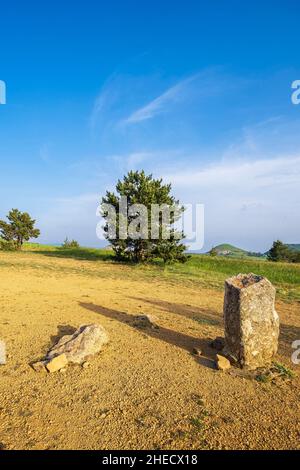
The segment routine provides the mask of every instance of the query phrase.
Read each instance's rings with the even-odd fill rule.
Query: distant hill
[[[217,251],[219,255],[228,255],[230,254],[235,255],[233,254],[240,255],[246,255],[247,253],[248,252],[240,248],[233,246],[234,245],[224,243],[214,247],[216,251]]]
[[[260,253],[250,252],[230,244],[225,243],[214,247],[217,252],[218,256],[225,256],[231,258],[266,258],[268,252],[264,253],[265,254]],[[287,244],[287,245],[290,249],[290,250],[299,252],[300,250],[300,244]]]
[[[232,258],[236,258],[255,257],[263,257],[263,255],[259,253],[253,253],[237,247],[230,244],[225,243],[214,247],[214,248],[217,252],[218,256],[224,256]]]

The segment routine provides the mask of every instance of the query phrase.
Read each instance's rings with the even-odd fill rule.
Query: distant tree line
[[[266,256],[263,253],[259,252],[249,252],[246,254],[250,257],[260,258],[260,257],[262,258]]]

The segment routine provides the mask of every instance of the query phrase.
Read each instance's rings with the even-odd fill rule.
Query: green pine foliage
[[[144,171],[130,171],[123,179],[118,181],[115,192],[108,191],[102,199],[103,216],[106,222],[104,228],[105,235],[112,247],[118,259],[136,262],[147,262],[156,257],[162,258],[165,264],[176,261],[184,261],[188,258],[184,255],[185,247],[181,242],[184,237],[183,233],[179,233],[174,229],[173,225],[181,216],[184,209],[171,193],[171,185],[163,183],[162,179],[154,179],[152,175],[146,175]],[[128,208],[135,204],[143,205],[147,210],[147,219],[148,223],[146,233],[143,232],[142,225],[138,223],[142,214],[138,210],[134,213],[127,213],[125,221],[123,215],[120,211],[119,204],[122,197],[127,197]],[[165,223],[160,213],[156,225],[153,222],[151,209],[153,204],[161,206],[166,205],[175,209],[170,216],[169,223]],[[106,204],[112,205],[116,211],[115,236],[112,236],[109,228],[112,224],[108,212],[104,209]],[[125,223],[128,228],[131,224],[136,224],[136,232],[140,232],[138,237],[133,237],[127,233],[126,237],[121,236],[121,225]],[[158,236],[154,238],[152,229],[154,227]],[[166,233],[168,233],[168,239],[166,239]]]
[[[40,234],[40,230],[35,228],[35,220],[31,218],[29,214],[25,212],[23,213],[17,209],[12,209],[7,216],[8,222],[0,219],[0,229],[1,245],[2,249],[11,250],[21,250],[24,242],[25,242],[33,238],[37,238]]]
[[[75,240],[74,239],[70,240],[69,240],[67,236],[62,245],[63,250],[64,249],[75,249],[80,248],[80,247],[79,243]]]
[[[300,262],[300,252],[292,249],[290,247],[279,240],[273,242],[273,244],[267,255],[267,259],[270,261],[276,262],[283,261],[289,262],[298,263]]]

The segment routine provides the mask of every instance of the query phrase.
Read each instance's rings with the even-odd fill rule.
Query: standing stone
[[[243,368],[254,369],[265,366],[270,363],[277,351],[278,347],[279,325],[279,318],[274,308],[276,290],[272,284],[265,278],[251,273],[247,275],[243,274],[227,279],[225,283],[224,315],[225,327],[225,348],[226,354],[230,356]]]

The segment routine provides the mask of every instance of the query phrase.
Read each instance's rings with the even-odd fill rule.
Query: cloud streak
[[[298,184],[300,180],[300,156],[291,156],[287,157],[281,157],[270,159],[258,159],[254,161],[249,160],[243,161],[214,163],[216,164],[200,169],[193,168],[187,171],[182,171],[168,175],[168,178],[177,186],[190,188],[195,187],[209,188],[213,186],[215,188],[220,186],[231,189],[238,188],[242,190],[246,188],[252,189],[274,187],[289,187],[290,184]]]
[[[151,119],[165,111],[169,103],[175,102],[179,99],[181,94],[187,86],[198,78],[198,75],[195,75],[179,82],[175,85],[171,87],[164,92],[146,105],[138,109],[131,114],[128,118],[124,120],[124,124],[133,124],[141,122],[147,120]]]
[[[153,75],[149,76],[142,76],[124,75],[115,73],[107,79],[95,100],[89,120],[90,127],[93,132],[100,121],[102,132],[106,129],[110,133],[116,130],[121,131],[130,126],[134,126],[175,110],[185,117],[189,107],[195,109],[196,102],[203,105],[205,99],[237,92],[250,84],[249,80],[239,77],[228,75],[219,67],[210,67],[197,72],[179,80],[169,87],[162,84],[166,81],[161,77]],[[162,90],[165,86],[163,93],[157,93],[158,89]]]

